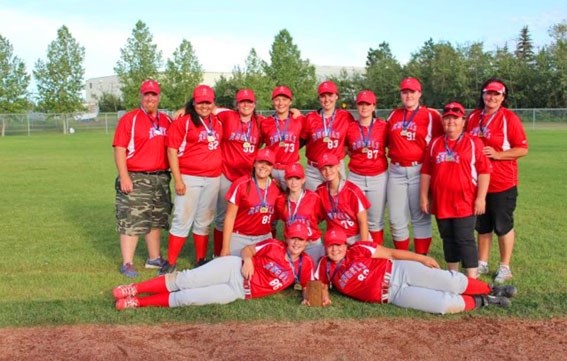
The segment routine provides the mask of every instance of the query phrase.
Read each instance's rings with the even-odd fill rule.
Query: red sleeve
[[[166,145],[168,148],[179,149],[179,148],[186,136],[186,129],[190,120],[190,116],[188,115],[177,119],[173,121],[168,130],[166,141]]]
[[[353,186],[349,188],[351,189],[355,196],[352,200],[356,202],[356,206],[352,209],[355,209],[357,214],[361,211],[359,205],[360,207],[361,204],[364,209],[365,210],[370,209],[371,205],[367,198],[364,194],[360,189],[359,187],[354,184],[352,184]]]
[[[437,110],[432,108],[428,108],[429,111],[432,117],[432,138],[435,138],[444,134],[444,132],[442,124],[442,119],[441,114]]]
[[[308,254],[304,253],[303,252],[302,262],[302,266],[300,278],[300,282],[303,287],[306,287],[308,282],[314,279],[314,263],[312,259]]]
[[[517,114],[509,110],[506,115],[509,119],[508,125],[509,125],[508,131],[508,135],[510,140],[510,148],[528,148],[528,144],[526,135],[520,119]]]
[[[485,156],[482,150],[484,145],[482,141],[476,137],[471,138],[473,139],[475,146],[475,153],[476,162],[475,166],[478,174],[488,174],[492,173],[492,166],[489,158]]]
[[[319,280],[324,284],[329,284],[329,281],[326,272],[328,261],[327,257],[322,257],[318,263],[315,278]]]
[[[127,148],[132,135],[131,132],[133,116],[129,112],[120,119],[116,128],[113,141],[113,147],[119,146],[117,147]]]

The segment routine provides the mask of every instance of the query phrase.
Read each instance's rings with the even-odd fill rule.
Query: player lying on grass
[[[433,258],[408,251],[386,248],[371,242],[358,242],[347,249],[347,237],[341,230],[335,229],[327,232],[325,236],[326,257],[322,258],[317,267],[316,274],[323,284],[323,305],[330,305],[329,287],[333,287],[342,294],[364,302],[383,303],[391,303],[400,307],[411,308],[427,312],[445,314],[472,310],[489,305],[495,305],[506,308],[511,305],[509,298],[517,293],[515,286],[496,286],[492,288],[485,282],[467,277],[459,272],[440,270],[438,264]]]
[[[116,299],[116,310],[153,306],[158,307],[176,307],[192,305],[219,304],[226,304],[239,299],[259,298],[280,292],[293,284],[295,289],[302,290],[313,277],[314,263],[304,251],[307,244],[308,231],[305,225],[300,223],[292,223],[284,232],[286,243],[273,239],[266,240],[254,245],[246,246],[241,253],[241,257],[233,256],[219,257],[198,268],[164,275],[139,283],[117,286],[113,291],[113,295]],[[141,298],[138,294],[149,294]],[[306,291],[303,296],[305,304]]]

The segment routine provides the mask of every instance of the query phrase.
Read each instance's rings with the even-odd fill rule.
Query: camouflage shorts
[[[121,234],[134,236],[147,234],[153,229],[169,229],[169,219],[172,208],[171,196],[169,184],[171,177],[169,173],[153,175],[138,173],[129,173],[133,183],[133,191],[128,194],[123,193],[120,188],[120,181],[118,177],[115,182],[117,231]]]

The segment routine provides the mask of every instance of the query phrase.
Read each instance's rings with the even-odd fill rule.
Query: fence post
[[[108,134],[108,114],[106,113],[104,114],[105,124],[105,134]]]
[[[28,136],[31,136],[30,121],[30,115],[28,112],[26,117],[27,119],[27,128]]]
[[[535,130],[536,116],[536,109],[534,109],[536,108],[532,109],[532,121],[533,119],[532,124],[532,129]]]

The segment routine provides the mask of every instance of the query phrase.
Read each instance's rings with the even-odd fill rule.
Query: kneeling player
[[[294,284],[296,289],[305,289],[306,283],[312,279],[314,267],[313,261],[304,251],[307,244],[308,230],[304,224],[294,223],[285,230],[286,243],[273,239],[266,240],[254,245],[246,246],[241,253],[241,257],[233,256],[219,257],[198,268],[164,275],[143,282],[115,287],[112,295],[117,299],[116,306],[118,310],[148,306],[167,307],[175,307],[191,305],[226,304],[239,299],[259,298],[279,292]],[[147,293],[151,294],[142,298],[137,295]],[[302,295],[305,301],[306,293]]]
[[[411,308],[433,313],[455,313],[474,309],[489,305],[497,305],[501,307],[508,307],[512,304],[509,299],[517,293],[515,286],[496,286],[492,288],[486,283],[466,276],[457,272],[440,270],[438,264],[433,258],[408,251],[391,249],[369,242],[358,242],[347,249],[347,236],[340,230],[336,229],[327,232],[325,236],[325,244],[327,255],[319,263],[316,274],[323,283],[323,305],[330,305],[329,287],[333,287],[345,295],[364,302],[383,303],[391,303],[400,307]]]

